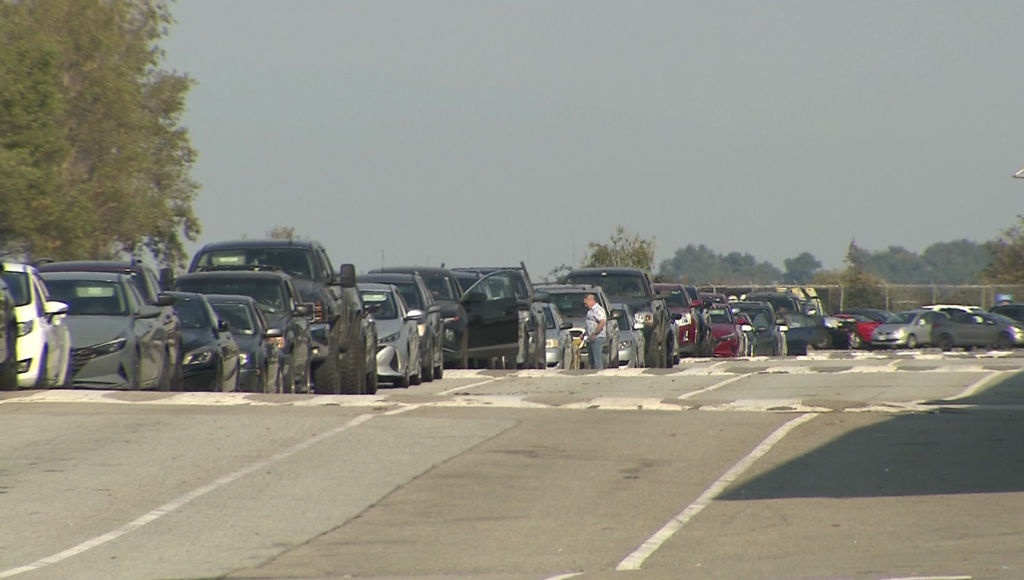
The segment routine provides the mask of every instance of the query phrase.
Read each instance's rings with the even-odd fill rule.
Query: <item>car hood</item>
[[[132,317],[122,316],[77,315],[79,316],[67,316],[66,323],[72,338],[72,348],[82,348],[95,346],[115,339],[122,335],[132,325]]]
[[[734,334],[736,332],[736,328],[733,324],[723,323],[712,323],[712,335],[717,338],[723,336],[730,334]]]
[[[647,311],[651,311],[649,299],[627,296],[609,295],[609,301],[613,303],[622,303],[627,304],[634,312]]]
[[[215,342],[212,329],[207,328],[203,329],[182,329],[182,351],[185,352],[196,350],[204,346]]]
[[[573,328],[578,328],[582,329],[585,328],[585,317],[579,317],[563,316],[563,320],[572,324]]]
[[[392,335],[401,331],[405,321],[397,318],[395,319],[375,319],[375,323],[377,328],[378,339]]]

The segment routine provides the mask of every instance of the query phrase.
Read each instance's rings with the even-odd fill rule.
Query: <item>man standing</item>
[[[601,305],[597,304],[595,295],[591,293],[586,295],[584,303],[588,310],[586,316],[585,327],[588,343],[588,357],[591,369],[599,370],[603,369],[603,348],[606,337],[605,327],[607,320],[607,314]]]

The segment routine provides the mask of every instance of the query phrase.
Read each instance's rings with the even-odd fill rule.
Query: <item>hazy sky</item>
[[[178,21],[165,43],[169,67],[192,74],[200,83],[191,93],[186,121],[200,155],[194,176],[204,185],[196,207],[204,228],[202,243],[243,236],[258,237],[277,224],[325,242],[335,264],[351,260],[362,270],[386,264],[508,265],[524,259],[536,278],[574,257],[581,260],[587,241],[604,241],[617,223],[656,241],[658,263],[686,244],[705,244],[718,252],[741,251],[774,263],[808,250],[830,267],[839,266],[852,237],[867,250],[899,245],[918,251],[935,241],[991,239],[1024,211],[1024,181],[1009,178],[1024,162],[1024,2],[873,1],[501,1],[179,0],[172,9]]]

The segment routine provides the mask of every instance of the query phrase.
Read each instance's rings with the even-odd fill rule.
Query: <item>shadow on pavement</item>
[[[897,415],[843,434],[819,447],[762,474],[736,484],[717,499],[728,501],[793,498],[844,498],[1016,492],[1024,491],[1024,373],[1006,376],[999,382],[969,398],[957,400],[957,404],[991,406],[1022,406],[1015,409],[988,408],[983,410],[944,409],[931,413]]]

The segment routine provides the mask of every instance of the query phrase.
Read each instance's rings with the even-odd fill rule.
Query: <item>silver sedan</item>
[[[424,315],[419,310],[409,310],[400,292],[394,285],[377,283],[361,283],[356,286],[360,292],[365,306],[373,317],[377,332],[377,372],[379,380],[404,388],[421,383],[420,336],[417,319]]]

